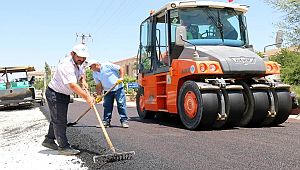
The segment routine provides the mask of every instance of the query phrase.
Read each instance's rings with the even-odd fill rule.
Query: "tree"
[[[283,20],[284,21],[279,22],[278,25],[279,29],[282,29],[284,33],[286,42],[287,45],[298,46],[300,49],[300,1],[298,0],[265,0],[265,2],[269,4],[284,13]]]
[[[92,70],[88,69],[86,71],[86,79],[87,83],[89,86],[89,90],[92,92],[96,91],[95,90],[95,82],[94,82]]]
[[[35,88],[36,89],[40,90],[43,89],[44,85],[44,82],[41,80],[36,80],[33,85]]]
[[[271,58],[272,60],[278,62],[280,65],[281,63],[281,78],[283,81],[283,82],[294,85],[300,85],[300,53],[298,52],[293,51],[289,51],[285,49],[284,48],[281,52]]]
[[[47,62],[45,62],[45,68],[44,66],[46,78],[47,82],[49,79],[51,79],[51,69]],[[49,83],[47,83],[47,84],[48,84]]]

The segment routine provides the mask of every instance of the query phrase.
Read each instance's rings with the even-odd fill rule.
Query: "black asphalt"
[[[280,126],[268,128],[238,128],[223,130],[208,130],[194,131],[186,130],[176,116],[170,117],[160,115],[153,119],[149,120],[140,120],[137,114],[135,107],[128,107],[128,111],[130,119],[130,127],[127,129],[121,128],[118,115],[115,107],[112,122],[113,127],[107,129],[109,135],[115,147],[124,151],[135,151],[136,153],[133,160],[110,163],[97,162],[93,163],[93,156],[103,154],[107,151],[107,145],[101,130],[98,126],[96,116],[92,110],[74,127],[68,128],[68,137],[71,143],[83,152],[78,156],[89,169],[162,169],[166,170],[171,169],[249,169],[300,169],[300,121],[291,119]],[[69,121],[72,122],[83,112],[89,107],[83,102],[75,101],[69,108]],[[98,111],[102,116],[103,110],[101,105],[97,105]],[[44,109],[44,114],[48,114],[47,109]]]

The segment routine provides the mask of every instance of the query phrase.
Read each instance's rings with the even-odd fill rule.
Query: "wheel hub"
[[[196,94],[191,91],[190,91],[186,93],[184,100],[184,109],[188,117],[192,119],[195,118],[196,114],[197,114],[197,110],[198,104]]]

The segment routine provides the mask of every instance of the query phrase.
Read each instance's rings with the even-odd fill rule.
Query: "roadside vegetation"
[[[279,11],[283,14],[281,22],[276,23],[276,27],[281,30],[282,30],[284,34],[283,39],[284,37],[284,45],[287,47],[292,47],[290,46],[296,47],[296,51],[289,51],[285,49],[281,50],[282,51],[269,59],[278,62],[281,66],[281,78],[283,82],[287,83],[292,85],[292,89],[297,95],[299,102],[300,96],[300,18],[300,0],[263,0],[275,9]]]
[[[274,56],[271,57],[270,60],[278,62],[280,65],[281,63],[281,74],[280,76],[282,81],[285,83],[292,85],[292,91],[293,91],[297,94],[298,100],[299,102],[300,96],[300,52],[296,51],[289,51],[286,49],[282,49],[279,53]]]

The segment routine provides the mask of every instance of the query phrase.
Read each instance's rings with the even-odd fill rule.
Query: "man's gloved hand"
[[[116,83],[119,84],[121,84],[123,82],[123,78],[119,78]]]
[[[94,103],[95,103],[95,99],[93,97],[89,96],[86,98],[86,102],[90,105],[88,106],[93,107]]]
[[[101,102],[103,97],[99,95],[95,98],[96,103],[100,103]]]

